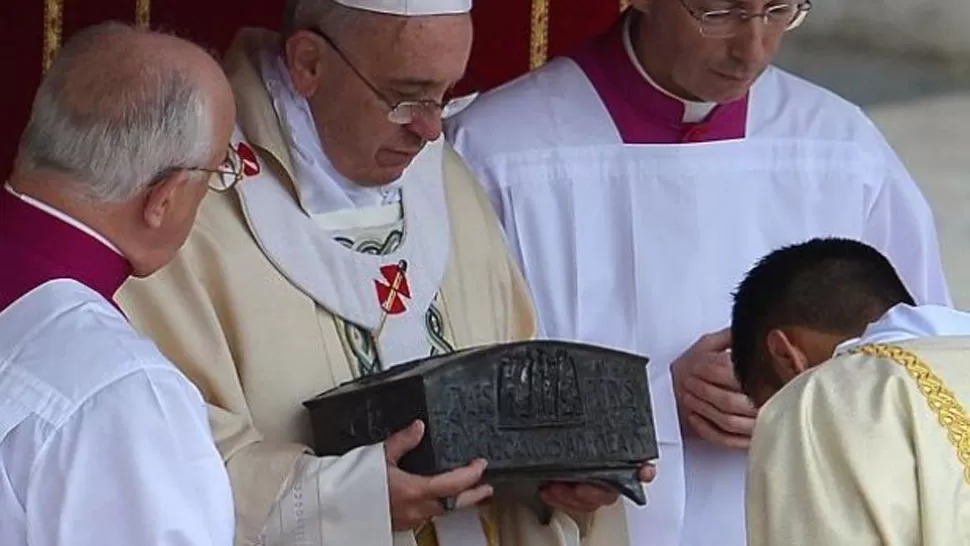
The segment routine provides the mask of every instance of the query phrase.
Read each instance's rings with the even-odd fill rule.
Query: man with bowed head
[[[757,546],[796,544],[800,546],[859,545],[964,544],[970,536],[970,462],[965,458],[966,408],[970,400],[970,368],[966,365],[970,344],[970,314],[939,305],[917,305],[890,262],[873,247],[851,239],[819,238],[777,249],[758,261],[741,282],[735,294],[732,326],[734,367],[743,390],[761,408],[751,444],[746,493],[748,545]]]
[[[650,374],[656,409],[661,471],[650,489],[652,503],[643,509],[628,505],[632,543],[643,546],[744,545],[743,501],[746,454],[756,412],[735,381],[730,366],[730,292],[749,264],[773,248],[820,234],[859,238],[882,250],[897,266],[914,295],[924,303],[949,303],[932,214],[919,189],[870,120],[855,105],[771,65],[786,32],[805,22],[811,7],[809,0],[636,0],[611,29],[534,72],[482,96],[446,123],[449,138],[481,181],[500,218],[533,295],[544,336],[602,344],[651,356]]]
[[[229,546],[233,539],[233,505],[230,484],[209,427],[204,402],[197,388],[148,340],[138,335],[112,299],[128,276],[146,277],[167,263],[185,241],[209,184],[224,191],[239,178],[224,163],[235,114],[232,92],[217,63],[199,47],[170,36],[108,22],[81,31],[68,40],[40,84],[10,179],[0,192],[0,545],[124,546],[141,545]]]
[[[238,544],[390,545],[419,544],[490,546],[593,544],[623,544],[622,511],[597,509],[617,505],[617,495],[591,486],[555,483],[543,488],[543,500],[555,509],[551,524],[545,526],[525,505],[497,497],[481,480],[488,461],[477,460],[437,476],[414,476],[397,467],[398,460],[421,442],[425,424],[418,422],[380,444],[365,446],[340,456],[314,456],[304,401],[349,380],[380,372],[400,363],[478,345],[529,339],[535,332],[534,310],[520,273],[507,250],[494,211],[458,156],[441,138],[445,95],[463,76],[471,48],[470,0],[291,0],[286,7],[282,35],[259,29],[241,29],[223,60],[238,103],[237,130],[232,143],[242,160],[244,179],[235,192],[210,196],[202,206],[199,221],[179,259],[150,281],[131,283],[122,291],[123,308],[201,388],[209,404],[214,435],[229,471],[236,502]],[[643,479],[652,478],[652,468],[644,466]]]

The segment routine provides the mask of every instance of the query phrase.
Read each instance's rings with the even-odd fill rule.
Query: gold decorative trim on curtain
[[[549,0],[532,0],[532,5],[530,49],[530,69],[535,69],[540,67],[547,61],[548,57],[549,17]]]
[[[42,68],[45,73],[50,67],[62,43],[63,23],[63,10],[65,0],[45,0],[44,13]],[[136,0],[135,15],[135,23],[141,28],[148,28],[150,24],[151,0]]]
[[[136,0],[136,16],[135,18],[137,26],[141,28],[150,28],[150,22],[151,4],[150,0]]]
[[[52,63],[60,47],[62,38],[63,14],[63,6],[64,0],[46,0],[44,7],[43,55],[42,60],[42,66],[44,73],[48,70]]]

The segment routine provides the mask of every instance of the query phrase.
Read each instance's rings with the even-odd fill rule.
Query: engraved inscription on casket
[[[555,344],[535,344],[507,350],[494,359],[491,366],[480,366],[477,371],[462,374],[461,381],[454,380],[446,374],[429,378],[429,388],[442,394],[429,409],[429,424],[441,441],[437,453],[441,467],[459,467],[475,456],[490,460],[489,471],[494,472],[531,465],[538,468],[561,464],[565,460],[577,467],[599,467],[606,453],[631,461],[655,451],[645,370],[635,371],[632,363],[613,354],[605,359],[596,351],[582,351],[574,345],[565,350]],[[576,357],[584,359],[580,368]]]
[[[338,424],[338,429],[348,438],[362,437],[375,438],[385,438],[391,435],[394,431],[388,430],[386,425],[387,421],[384,415],[384,407],[372,398],[366,398],[360,406],[347,406],[346,413],[335,417]]]
[[[588,345],[547,340],[494,345],[405,364],[369,378],[346,384],[306,402],[313,426],[314,447],[319,455],[342,454],[358,446],[379,442],[417,418],[426,421],[426,433],[418,447],[401,460],[401,468],[417,474],[432,474],[460,467],[479,456],[489,461],[485,479],[493,483],[561,478],[593,479],[608,482],[639,504],[646,502],[636,477],[640,465],[658,454],[649,397],[645,357]]]

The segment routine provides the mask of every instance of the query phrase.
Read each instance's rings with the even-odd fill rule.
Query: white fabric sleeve
[[[865,241],[880,249],[891,261],[918,303],[952,306],[951,296],[943,269],[936,226],[932,209],[917,184],[912,178],[901,161],[875,126],[869,122],[869,136],[867,144],[868,151],[875,154],[884,171],[883,183],[873,201],[867,216],[864,234]]]
[[[176,370],[157,367],[135,372],[105,387],[76,410],[70,419],[58,428],[40,450],[31,472],[26,498],[28,519],[27,543],[33,546],[123,546],[142,545],[165,546],[229,546],[233,543],[234,521],[232,498],[228,476],[212,438],[202,397]]]
[[[553,530],[559,545],[564,546],[580,546],[581,542],[581,531],[578,522],[569,515],[564,512],[559,510],[555,510],[549,525]]]
[[[401,546],[409,536],[413,545],[413,534],[404,532],[396,541],[391,525],[386,462],[382,443],[359,448],[339,457],[317,457],[305,455],[301,458],[291,483],[275,506],[257,544],[264,546],[340,546],[353,545],[384,546]]]

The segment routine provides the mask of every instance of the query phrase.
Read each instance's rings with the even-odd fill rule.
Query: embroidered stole
[[[958,397],[948,388],[940,377],[934,373],[930,366],[914,353],[898,346],[877,344],[859,346],[848,354],[859,354],[890,359],[905,368],[917,385],[919,390],[926,400],[930,408],[937,417],[964,468],[964,481],[970,485],[970,421]]]
[[[337,231],[334,239],[343,246],[360,253],[383,256],[397,251],[404,237],[404,221],[401,219],[391,225],[365,228],[357,228]],[[372,332],[334,314],[348,357],[355,363],[356,376],[361,377],[384,371],[388,367],[381,361]],[[425,329],[431,349],[429,356],[454,352],[455,348],[454,338],[439,291],[435,296],[425,314]]]

